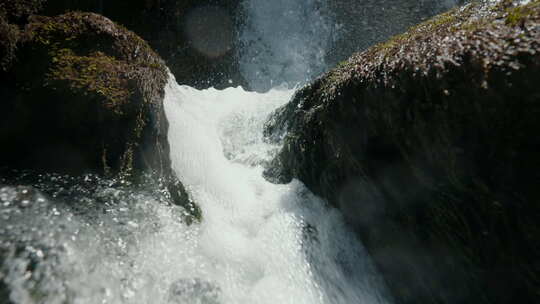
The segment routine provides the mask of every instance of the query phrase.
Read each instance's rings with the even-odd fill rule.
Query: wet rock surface
[[[21,29],[27,22],[28,15],[29,16],[36,13],[42,9],[44,0],[2,0],[0,3],[0,71],[4,71],[9,68],[16,57],[17,42],[19,41],[21,34]]]
[[[239,1],[223,0],[184,0],[180,1],[172,0],[99,1],[89,0],[64,0],[62,1],[48,1],[44,4],[40,14],[53,16],[71,11],[84,11],[93,12],[103,15],[135,32],[149,43],[152,48],[164,59],[167,65],[179,83],[198,88],[207,88],[212,86],[221,88],[230,86],[247,85],[238,70],[236,56],[236,26],[239,22],[240,6]]]
[[[76,175],[90,173],[136,180],[144,173],[153,173],[171,193],[173,200],[179,204],[188,205],[187,197],[171,169],[167,136],[168,125],[163,108],[164,88],[168,80],[167,70],[163,61],[140,37],[106,18],[97,14],[75,12],[55,17],[26,16],[22,25],[15,23],[9,24],[17,29],[16,57],[10,61],[6,60],[5,70],[0,74],[2,85],[0,92],[4,118],[0,124],[0,133],[2,144],[0,167],[5,169],[4,176],[12,169],[62,173]]]
[[[89,13],[72,13],[53,18],[43,17],[32,17],[23,34],[18,50],[16,66],[3,75],[6,92],[3,100],[6,116],[1,129],[5,146],[2,163],[11,167],[25,169],[65,170],[69,173],[90,170],[100,173],[114,173],[131,171],[136,166],[143,167],[144,161],[153,162],[158,160],[144,158],[143,154],[135,151],[147,132],[154,132],[154,139],[158,139],[161,132],[165,133],[167,124],[162,113],[161,104],[167,79],[166,69],[159,57],[140,38],[103,17]],[[166,140],[162,140],[154,146],[166,144]],[[161,147],[152,147],[158,151]]]
[[[540,163],[537,156],[540,104],[540,3],[536,0],[522,6],[518,1],[503,1],[495,4],[476,2],[440,15],[362,53],[357,54],[297,93],[292,102],[280,110],[268,123],[267,136],[272,140],[284,140],[285,146],[267,172],[268,177],[278,182],[286,182],[297,178],[342,211],[372,255],[398,303],[509,303],[515,300],[530,303],[538,302],[540,241],[538,187]]]

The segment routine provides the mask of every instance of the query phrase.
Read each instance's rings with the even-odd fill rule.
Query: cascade
[[[285,185],[274,185],[262,177],[263,167],[280,146],[264,141],[262,129],[272,111],[289,100],[295,90],[283,88],[272,89],[266,93],[247,92],[240,88],[198,90],[177,84],[171,74],[166,90],[165,106],[170,125],[169,136],[173,166],[184,185],[203,211],[203,221],[199,224],[188,225],[182,221],[183,208],[168,205],[165,197],[150,185],[146,189],[115,186],[115,182],[88,175],[78,179],[52,175],[43,177],[40,187],[56,194],[49,198],[34,190],[9,187],[1,187],[0,196],[5,203],[1,210],[0,249],[7,252],[3,272],[7,274],[4,281],[11,291],[10,298],[17,303],[233,303],[389,303],[384,286],[364,248],[347,228],[339,212],[329,208],[298,181]]]
[[[0,274],[0,297],[9,297],[13,303],[304,303],[347,303],[382,304],[391,302],[382,280],[361,243],[346,226],[339,212],[330,208],[298,181],[283,185],[272,184],[262,177],[262,171],[279,149],[279,144],[266,141],[263,135],[264,124],[273,111],[290,100],[297,85],[306,82],[327,69],[326,53],[339,33],[339,25],[328,16],[325,2],[316,0],[294,1],[285,0],[273,1],[252,0],[243,2],[248,19],[240,37],[244,46],[239,58],[242,73],[253,88],[267,93],[248,92],[241,88],[198,90],[177,84],[172,74],[166,87],[165,108],[170,125],[168,136],[174,170],[192,198],[203,210],[203,221],[199,224],[187,225],[182,219],[184,209],[168,204],[166,196],[153,184],[138,188],[90,175],[75,178],[51,174],[40,176],[38,188],[54,194],[46,197],[32,188],[0,186],[0,252],[5,258]],[[1,294],[2,290],[9,290],[9,295]]]

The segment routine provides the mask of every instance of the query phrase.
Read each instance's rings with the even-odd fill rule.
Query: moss
[[[458,40],[465,41],[473,37],[478,37],[477,32],[482,32],[485,37],[491,33],[507,31],[511,28],[516,28],[521,31],[520,27],[528,20],[532,21],[531,28],[540,17],[538,12],[539,0],[534,0],[525,5],[521,5],[519,0],[507,0],[493,5],[478,1],[474,1],[462,7],[455,8],[411,28],[404,33],[394,36],[387,41],[374,46],[364,52],[353,55],[348,62],[331,71],[321,80],[330,95],[337,85],[346,81],[360,71],[370,70],[375,66],[386,66],[384,70],[389,76],[395,68],[422,66],[432,66],[432,63],[425,60],[427,54],[431,55],[434,50],[433,45],[441,44],[453,48],[462,48],[462,45],[456,44]],[[448,55],[457,50],[448,51],[446,49],[442,55],[446,60],[445,65],[436,68],[459,64],[460,58],[454,58]],[[505,57],[500,50],[495,52],[501,56],[500,60],[490,60],[485,63],[493,64],[503,61]],[[388,78],[383,76],[378,79],[383,84]],[[442,39],[446,37],[453,37],[453,41]]]
[[[26,34],[27,39],[57,48],[70,48],[76,51],[84,53],[89,49],[101,51],[107,55],[128,61],[133,64],[142,64],[155,67],[163,71],[164,67],[159,57],[151,48],[146,41],[124,27],[116,24],[108,19],[96,14],[90,13],[73,12],[53,18],[38,16],[31,17]],[[88,45],[88,40],[94,40],[95,45]],[[101,41],[104,45],[99,45]]]
[[[416,45],[420,43],[428,44],[432,43],[434,37],[451,36],[456,32],[461,31],[468,34],[472,33],[476,30],[481,30],[494,25],[501,19],[505,20],[507,26],[516,27],[527,19],[537,17],[539,0],[533,0],[529,3],[525,5],[520,5],[518,0],[506,0],[492,6],[487,6],[480,1],[474,1],[462,7],[457,7],[410,28],[406,32],[394,36],[384,42],[378,44],[361,54],[364,57],[370,57],[373,62],[381,63],[386,60],[392,60],[392,57],[408,51],[409,45]],[[335,70],[329,73],[330,77],[336,78],[335,71],[342,70],[348,66],[348,70],[355,69],[356,61],[349,61],[342,64],[338,65]]]
[[[168,124],[163,107],[164,89],[168,79],[167,70],[163,61],[140,37],[102,16],[91,13],[73,12],[54,17],[32,16],[18,38],[17,63],[1,75],[6,81],[6,90],[0,90],[7,120],[0,121],[0,133],[6,148],[0,150],[0,167],[5,166],[11,169],[28,169],[40,172],[55,172],[75,175],[93,173],[138,183],[147,173],[154,176],[171,196],[172,202],[183,206],[194,214],[194,218],[200,218],[200,212],[187,198],[187,194],[173,173],[170,162],[167,135]]]
[[[15,55],[17,46],[20,36],[20,29],[26,22],[26,17],[39,11],[42,7],[44,0],[9,0],[9,1],[0,1],[0,71],[5,71],[9,68],[16,57]]]
[[[103,100],[105,107],[114,111],[118,114],[122,114],[122,106],[129,102],[131,95],[129,82],[127,77],[123,74],[128,68],[126,63],[115,59],[100,52],[93,53],[88,56],[77,56],[71,49],[61,49],[51,54],[53,65],[46,78],[46,85],[52,88],[58,88],[67,87],[81,94],[90,94],[98,96]]]
[[[23,18],[36,13],[42,9],[44,3],[48,0],[5,0],[0,3],[0,12],[6,15],[10,21],[17,22],[17,19]]]
[[[462,14],[459,8],[456,8],[448,12],[441,14],[418,25],[412,27],[403,33],[395,36],[386,41],[379,44],[372,48],[372,52],[376,53],[379,55],[390,56],[395,54],[401,46],[405,45],[409,42],[421,39],[429,39],[429,33],[436,33],[442,30],[448,30],[456,24],[456,22]],[[469,8],[468,11],[473,9]]]
[[[534,0],[529,3],[525,5],[520,5],[515,7],[511,7],[507,9],[506,24],[510,26],[515,27],[520,25],[526,20],[530,18],[534,15],[538,15],[540,4],[540,0]]]
[[[54,90],[62,90],[97,100],[106,108],[120,115],[133,107],[133,94],[137,94],[143,98],[143,102],[153,103],[161,101],[155,96],[162,96],[167,76],[165,67],[160,59],[143,40],[124,28],[116,25],[109,20],[96,14],[75,12],[53,18],[37,16],[32,16],[21,40],[24,45],[31,45],[32,51],[47,57],[39,60],[38,66],[45,68],[45,77],[42,84]],[[143,82],[143,78],[150,83],[156,83],[156,85],[145,86],[142,91],[136,88]]]

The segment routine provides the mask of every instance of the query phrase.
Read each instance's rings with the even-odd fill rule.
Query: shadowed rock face
[[[446,13],[353,57],[297,93],[292,102],[277,112],[268,125],[267,134],[274,141],[284,137],[285,146],[267,172],[268,177],[283,182],[297,178],[342,211],[371,253],[394,295],[398,303],[509,303],[517,299],[524,303],[539,303],[540,209],[539,200],[540,162],[538,158],[540,119],[540,2],[534,0],[522,7],[515,1],[503,1],[495,5],[476,3]]]
[[[115,176],[136,180],[144,173],[152,173],[164,181],[175,202],[181,204],[187,203],[181,185],[174,176],[170,164],[167,136],[168,125],[163,108],[164,88],[168,79],[166,67],[160,57],[138,36],[104,17],[93,13],[70,13],[54,17],[31,16],[24,28],[15,25],[18,35],[16,58],[9,63],[0,77],[2,84],[0,95],[3,110],[0,125],[0,136],[2,143],[0,154],[0,168],[74,174],[93,173],[110,177]]]
[[[15,53],[20,36],[20,30],[19,26],[26,24],[28,16],[37,12],[42,9],[42,5],[45,0],[0,0],[0,71],[5,71],[11,64],[16,57]]]

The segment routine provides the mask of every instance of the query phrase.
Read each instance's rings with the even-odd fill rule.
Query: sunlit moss
[[[507,9],[506,24],[513,27],[518,26],[528,18],[539,14],[540,0],[534,0],[529,3],[525,5],[521,5]]]
[[[124,70],[128,69],[127,64],[117,60],[100,52],[93,53],[88,56],[77,56],[71,49],[62,49],[54,53],[52,60],[53,64],[49,74],[47,76],[47,84],[54,87],[62,86],[63,84],[72,90],[86,95],[93,94],[97,96],[101,96],[105,102],[105,106],[121,114],[121,109],[120,105],[127,103],[131,95],[128,81],[123,74]]]

